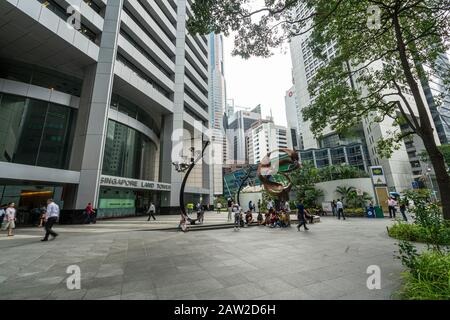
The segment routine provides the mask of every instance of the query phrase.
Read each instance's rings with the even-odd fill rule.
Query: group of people
[[[281,205],[279,210],[276,210],[273,200],[269,200],[267,203],[267,212],[263,214],[260,210],[261,206],[261,200],[258,200],[258,213],[256,223],[261,226],[267,226],[273,228],[279,227],[280,228],[286,228],[291,226],[291,220],[290,216],[291,212],[290,205],[288,201],[285,202]],[[230,221],[232,216],[234,216],[234,224],[235,230],[250,224],[254,222],[253,213],[256,212],[256,207],[251,200],[249,202],[248,209],[244,215],[241,208],[238,203],[234,203],[229,197],[228,202],[228,221]],[[298,232],[303,225],[305,230],[309,230],[306,225],[307,219],[311,224],[313,221],[313,217],[304,206],[302,201],[299,201],[296,205],[299,224],[297,226]]]
[[[44,217],[43,216],[45,231],[45,237],[40,241],[48,241],[50,235],[55,238],[59,235],[51,229],[55,223],[56,223],[59,217],[60,210],[58,205],[52,199],[48,199]],[[14,236],[15,224],[17,220],[17,212],[16,208],[14,201],[5,206],[0,207],[0,218],[3,231],[8,231],[8,237]]]
[[[337,199],[337,201],[333,200],[331,203],[332,211],[333,216],[337,216],[340,221],[341,217],[342,215],[343,220],[347,220],[346,219],[344,211],[344,206],[342,201],[340,200],[342,199]]]

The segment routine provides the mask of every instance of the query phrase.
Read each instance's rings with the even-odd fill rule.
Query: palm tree
[[[354,187],[350,186],[351,187],[343,186],[339,186],[336,188],[336,192],[341,196],[341,200],[345,203],[346,203],[350,196],[351,199],[351,194],[354,192],[356,195],[356,190]]]

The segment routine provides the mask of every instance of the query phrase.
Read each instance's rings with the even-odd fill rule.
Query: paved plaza
[[[310,226],[310,232],[298,232],[296,228],[274,229],[256,226],[235,231],[231,229],[208,230],[184,233],[168,230],[155,230],[157,223],[146,223],[144,216],[134,218],[100,222],[95,225],[83,226],[56,226],[55,230],[61,234],[57,239],[44,243],[39,241],[43,229],[31,228],[18,229],[16,237],[10,240],[2,232],[0,240],[0,296],[4,299],[248,299],[390,299],[400,284],[401,263],[393,257],[397,248],[394,240],[387,236],[385,228],[393,222],[388,219],[375,219],[356,218],[340,221],[330,217],[323,217],[321,222]],[[365,272],[370,264],[381,267],[381,290],[367,290],[366,282],[369,275]],[[69,265],[78,265],[81,271],[81,290],[67,290],[66,278],[70,275],[66,272]],[[160,226],[174,227],[179,217],[160,217]],[[226,214],[216,215],[209,213],[206,220],[219,219],[225,224]]]

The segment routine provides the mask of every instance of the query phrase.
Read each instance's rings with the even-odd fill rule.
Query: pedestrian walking
[[[88,203],[88,204],[85,209],[86,219],[85,218],[85,223],[89,224],[93,222],[94,220],[94,215],[95,213],[93,207],[91,203]]]
[[[239,230],[240,229],[241,221],[241,216],[240,212],[241,210],[238,204],[233,204],[232,211],[234,215],[234,228],[235,230]]]
[[[59,218],[60,210],[59,206],[52,200],[54,199],[49,199],[47,202],[46,216],[45,219],[45,228],[46,232],[44,238],[40,240],[43,241],[48,241],[49,236],[50,234],[53,238],[57,238],[58,234],[52,230],[53,225],[57,222],[58,218]]]
[[[395,219],[396,217],[396,211],[397,201],[392,197],[390,197],[387,201],[389,213],[389,217]]]
[[[258,199],[257,205],[258,211],[258,213],[261,213],[261,199]]]
[[[222,208],[222,205],[219,201],[216,206],[217,211],[217,215],[218,213],[219,215]]]
[[[331,203],[332,211],[332,215],[335,216],[336,216],[337,211],[336,206],[336,201],[333,199]]]
[[[152,201],[147,212],[148,216],[148,220],[146,221],[150,221],[151,218],[153,218],[153,220],[157,220],[156,219],[154,215],[156,210],[155,206]]]
[[[43,205],[40,210],[40,222],[38,227],[44,227],[46,214],[46,210],[47,210],[45,205]]]
[[[232,217],[232,212],[233,200],[232,202],[231,198],[228,198],[227,202],[228,210],[228,221],[231,221]]]
[[[5,204],[6,205],[1,205],[0,208],[0,226],[2,225],[5,217],[7,205]]]
[[[298,231],[300,231],[301,226],[303,226],[305,231],[309,230],[310,229],[306,227],[306,225],[305,208],[302,202],[302,200],[300,200],[300,201],[297,205],[297,211],[298,209],[297,215],[299,224],[297,226]]]
[[[250,213],[251,212],[253,212],[253,202],[250,200],[248,205]]]
[[[406,200],[402,201],[401,200],[400,207],[400,211],[405,222],[409,221],[408,220],[406,216],[406,204],[405,202]]]
[[[336,207],[338,219],[339,221],[342,215],[343,220],[346,220],[344,212],[344,209],[342,201],[339,198],[336,203]]]
[[[2,226],[2,228],[5,232],[7,229],[8,233],[7,236],[10,237],[14,236],[13,230],[15,229],[16,214],[15,203],[11,202],[11,204],[10,202],[5,210],[4,219]]]

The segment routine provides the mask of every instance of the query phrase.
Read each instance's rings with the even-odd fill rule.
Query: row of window
[[[69,164],[71,145],[76,117],[76,110],[71,108],[44,101],[18,96],[6,94],[0,94],[0,145],[0,161],[62,169],[67,169]]]

